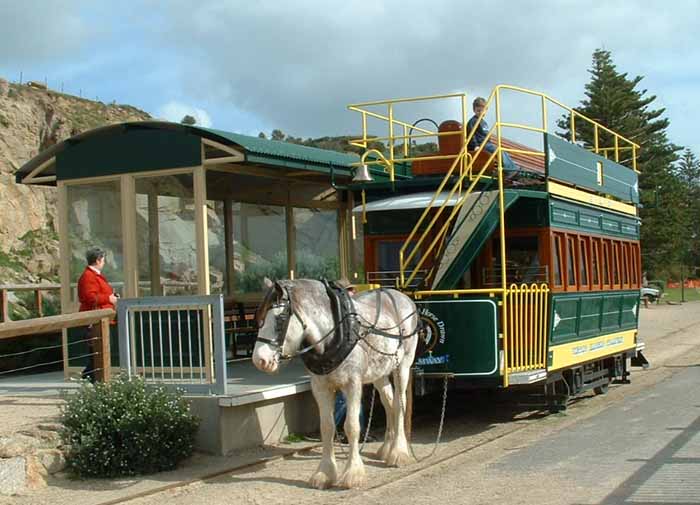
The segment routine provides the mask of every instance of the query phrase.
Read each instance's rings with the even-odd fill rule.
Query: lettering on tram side
[[[618,336],[605,340],[601,340],[587,344],[580,345],[573,347],[571,351],[573,356],[577,356],[591,352],[608,347],[612,347],[620,345],[624,343],[624,337]]]
[[[443,364],[447,363],[449,359],[449,355],[433,356],[432,353],[434,348],[439,344],[443,345],[446,341],[446,327],[445,322],[425,306],[418,308],[418,314],[420,319],[423,324],[423,328],[419,335],[422,341],[419,346],[423,351],[423,355],[416,360],[416,365],[430,365]]]
[[[431,365],[444,364],[449,361],[449,355],[437,356],[428,355],[428,356],[423,357],[416,360],[416,365]]]

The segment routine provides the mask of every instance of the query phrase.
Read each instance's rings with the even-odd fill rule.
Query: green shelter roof
[[[197,127],[191,127],[218,136],[240,146],[245,150],[247,155],[262,157],[286,158],[292,160],[304,161],[322,164],[332,164],[338,167],[350,167],[352,163],[357,163],[360,159],[358,155],[350,153],[344,153],[316,148],[287,142],[266,139],[213,129]]]
[[[280,141],[264,139],[220,130],[160,121],[141,121],[115,124],[88,131],[65,140],[43,151],[23,165],[15,174],[18,183],[35,170],[33,177],[43,177],[47,180],[34,183],[54,185],[56,180],[49,180],[53,176],[60,180],[198,165],[201,161],[198,139],[204,138],[238,150],[244,155],[244,163],[299,170],[307,170],[329,175],[332,167],[336,175],[349,176],[354,163],[360,162],[359,156],[352,153],[344,153],[316,148]],[[381,179],[388,175],[381,170],[373,168],[371,172]],[[408,167],[402,167],[404,172],[397,174],[397,178],[407,178]]]

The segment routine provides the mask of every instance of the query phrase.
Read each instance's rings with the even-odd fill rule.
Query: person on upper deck
[[[467,135],[470,134],[477,124],[476,129],[469,142],[468,147],[469,151],[475,151],[486,141],[489,130],[489,127],[485,119],[478,120],[485,108],[486,104],[486,100],[481,97],[476,97],[473,102],[473,106],[474,116],[467,122]],[[509,156],[507,152],[502,152],[502,163],[505,177],[510,178],[518,172],[518,168]],[[493,143],[489,141],[484,147],[483,150],[489,153],[493,153],[496,149]]]

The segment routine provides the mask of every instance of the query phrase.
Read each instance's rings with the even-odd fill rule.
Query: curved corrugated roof
[[[140,121],[114,124],[87,131],[69,138],[40,153],[22,166],[16,173],[16,180],[19,182],[36,168],[71,147],[98,137],[120,134],[133,130],[167,130],[194,135],[236,148],[245,154],[245,162],[301,169],[308,169],[328,173],[331,166],[348,176],[353,163],[359,162],[359,156],[351,153],[344,153],[316,148],[280,141],[259,138],[226,131],[161,121]],[[49,170],[40,175],[55,175],[55,169],[47,167]],[[372,172],[381,173],[377,169]]]

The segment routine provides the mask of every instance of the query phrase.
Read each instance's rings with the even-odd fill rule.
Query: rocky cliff
[[[39,152],[75,134],[108,124],[129,121],[150,119],[147,113],[130,106],[97,102],[44,89],[10,83],[0,77],[0,284],[14,282],[36,282],[42,280],[58,281],[58,241],[55,229],[56,217],[55,189],[16,184],[14,178],[15,171]]]

